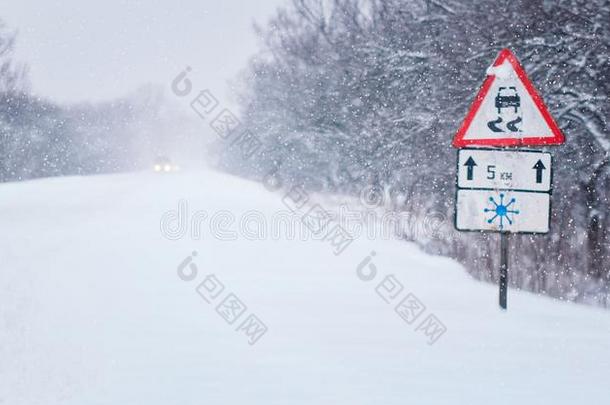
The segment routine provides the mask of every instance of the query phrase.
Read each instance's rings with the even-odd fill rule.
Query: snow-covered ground
[[[337,257],[328,241],[304,241],[267,237],[251,240],[238,233],[236,240],[220,240],[204,230],[201,240],[188,235],[172,241],[161,232],[160,219],[169,210],[176,210],[180,199],[187,201],[190,212],[205,211],[208,216],[225,210],[239,218],[252,209],[270,216],[284,208],[281,192],[269,192],[258,184],[212,172],[182,173],[172,175],[134,174],[46,179],[0,186],[0,405],[62,404],[486,404],[552,404],[605,403],[610,399],[610,312],[511,290],[508,313],[497,310],[497,287],[473,281],[460,266],[450,259],[428,256],[406,242],[358,239]],[[410,325],[393,310],[408,293],[414,294],[425,306],[424,312]],[[230,326],[215,309],[232,292],[248,307],[245,312]],[[195,289],[211,273],[226,287],[211,305]],[[375,288],[390,274],[405,287],[390,304],[385,302]],[[267,326],[267,330],[254,345],[240,325],[252,313]],[[197,275],[191,282],[179,278],[177,269],[195,250]],[[446,327],[446,333],[427,335],[422,323],[431,314]],[[374,267],[377,271],[371,281],[362,280]],[[186,261],[181,273],[186,279],[190,268]]]

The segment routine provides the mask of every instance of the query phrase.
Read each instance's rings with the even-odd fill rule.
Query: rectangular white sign
[[[521,151],[480,149],[467,148],[458,150],[458,188],[504,189],[547,192],[551,190],[551,153],[536,151]]]
[[[545,193],[510,191],[478,190],[459,189],[457,193],[456,212],[456,229],[461,230],[479,230],[512,232],[545,233],[549,232],[550,212],[550,194]]]

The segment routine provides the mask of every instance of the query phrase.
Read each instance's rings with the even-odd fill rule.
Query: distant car
[[[178,171],[179,167],[171,162],[171,161],[168,157],[164,156],[160,156],[155,159],[155,162],[153,168],[155,172],[166,172],[166,173]]]
[[[516,114],[520,105],[520,98],[517,92],[515,87],[511,86],[512,87],[500,87],[497,95],[495,99],[495,106],[500,114],[502,108],[508,108],[513,107]]]

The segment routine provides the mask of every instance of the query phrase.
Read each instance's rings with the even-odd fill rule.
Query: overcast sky
[[[167,85],[175,75],[187,65],[193,67],[194,87],[209,88],[226,98],[226,81],[233,78],[245,64],[249,56],[257,49],[258,41],[252,30],[253,21],[266,22],[278,5],[286,4],[286,0],[191,0],[187,1],[155,0],[130,1],[126,0],[87,1],[83,0],[9,0],[0,4],[0,16],[10,28],[18,30],[16,57],[30,66],[30,79],[34,93],[61,102],[70,102],[86,100],[105,100],[124,95],[145,83],[152,82]]]

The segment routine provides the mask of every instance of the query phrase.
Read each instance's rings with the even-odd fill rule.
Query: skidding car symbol
[[[500,114],[502,108],[508,108],[513,107],[516,114],[520,105],[520,98],[516,91],[516,87],[511,86],[509,87],[499,87],[497,95],[495,99],[495,106]]]

